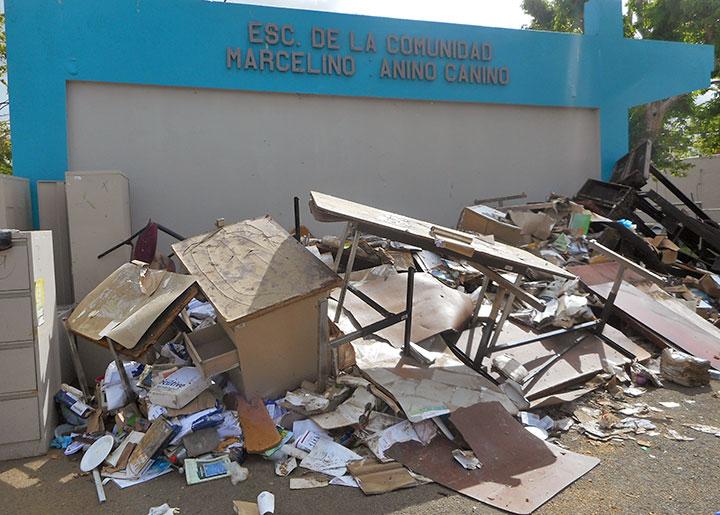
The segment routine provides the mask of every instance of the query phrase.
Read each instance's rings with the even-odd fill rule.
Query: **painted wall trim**
[[[708,86],[714,58],[713,46],[623,39],[620,0],[590,0],[585,8],[586,35],[491,28],[190,0],[114,0],[108,3],[91,0],[6,0],[6,20],[14,166],[17,175],[36,180],[61,179],[67,167],[66,81],[82,81],[326,95],[376,97],[419,100],[592,108],[600,109],[602,175],[607,179],[615,160],[628,150],[627,109],[636,105]],[[388,78],[384,62],[405,60],[436,64],[435,80]],[[461,65],[506,70],[504,83],[474,84],[458,82]],[[292,66],[291,52],[305,55],[304,72],[269,70],[269,57],[264,72],[247,65],[247,50],[251,48],[257,66],[261,50],[272,51],[273,66]],[[435,41],[456,43],[451,57],[402,55],[403,36],[427,49]],[[342,73],[311,73],[327,64],[323,59],[343,59],[352,57],[352,75],[348,65]],[[478,59],[463,59],[459,41],[478,45]],[[324,39],[325,48],[312,48],[313,36]],[[367,34],[374,34],[375,52],[367,49]],[[282,26],[293,27],[285,32],[287,46],[282,44]],[[336,33],[338,49],[327,47]],[[278,25],[274,36],[267,23]],[[239,58],[227,55],[240,49]],[[475,79],[488,78],[481,70]]]

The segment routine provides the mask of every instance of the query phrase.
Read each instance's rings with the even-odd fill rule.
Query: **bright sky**
[[[372,15],[383,17],[436,21],[509,28],[520,28],[531,20],[521,9],[521,0],[386,0],[227,0],[231,2],[297,8],[354,14]]]

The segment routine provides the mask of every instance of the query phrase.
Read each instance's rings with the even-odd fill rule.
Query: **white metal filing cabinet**
[[[46,453],[56,424],[56,412],[53,397],[59,387],[59,358],[55,330],[55,284],[52,239],[50,231],[12,231],[12,248],[0,251],[0,459],[11,459],[38,455]]]

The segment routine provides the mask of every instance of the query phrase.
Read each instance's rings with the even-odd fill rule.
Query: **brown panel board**
[[[245,442],[245,446],[248,453],[260,453],[278,445],[281,441],[281,437],[262,400],[256,398],[249,401],[239,394],[230,394],[225,396],[224,401],[227,408],[233,410],[237,410],[239,421],[242,429]]]
[[[460,432],[482,464],[482,468],[475,470],[466,470],[456,462],[451,453],[458,445],[439,435],[426,447],[417,442],[407,442],[395,445],[385,453],[414,471],[458,492],[495,507],[518,514],[529,514],[598,464],[598,459],[573,453],[542,441],[530,434],[497,403],[480,403],[469,408],[457,410],[451,417],[451,421]]]
[[[313,191],[311,195],[310,209],[317,220],[330,222],[349,221],[357,223],[361,230],[438,253],[442,253],[453,257],[477,262],[495,268],[523,273],[530,269],[547,274],[571,278],[575,277],[565,270],[523,250],[498,242],[493,242],[453,229],[441,227],[430,223],[328,195]],[[471,239],[471,255],[437,247],[435,235],[439,232],[446,234],[458,234]],[[448,243],[458,243],[465,247],[466,243],[449,239]]]
[[[713,368],[720,370],[720,330],[667,295],[659,291],[657,298],[649,295],[634,286],[623,282],[615,301],[615,309],[620,310],[629,316],[633,320],[666,340],[676,347],[695,356],[709,360]],[[612,288],[612,283],[606,283],[588,286],[591,290],[602,298],[606,298]]]

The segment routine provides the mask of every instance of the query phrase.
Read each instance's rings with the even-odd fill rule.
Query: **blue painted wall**
[[[14,167],[16,175],[34,179],[62,179],[67,168],[66,105],[66,81],[89,81],[170,86],[445,101],[596,108],[600,110],[601,138],[601,168],[606,179],[615,161],[628,150],[627,108],[708,86],[713,63],[713,46],[623,39],[620,0],[590,0],[586,8],[586,33],[582,35],[491,28],[368,17],[191,0],[5,0]],[[403,35],[492,44],[492,61],[481,64],[509,69],[510,79],[507,85],[461,84],[445,80],[442,67],[468,61],[409,57],[387,54],[386,36]],[[352,55],[356,68],[353,77],[227,68],[226,48],[252,48],[256,53],[262,48],[313,53],[317,60],[322,53]],[[393,80],[379,77],[382,58],[432,60],[438,67],[438,78],[432,81]],[[249,21],[293,25],[295,44],[293,48],[248,43]],[[340,50],[311,49],[311,28],[337,29]],[[351,31],[361,42],[369,32],[375,36],[377,52],[351,52],[348,39]]]

